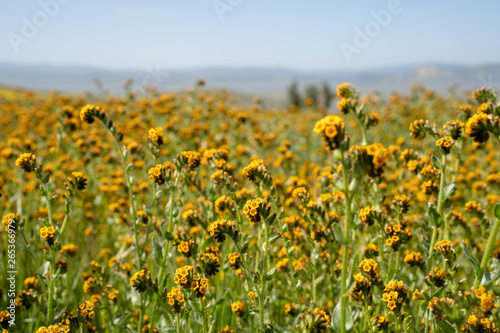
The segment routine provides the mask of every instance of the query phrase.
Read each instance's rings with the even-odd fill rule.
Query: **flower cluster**
[[[208,279],[202,278],[196,272],[196,266],[190,266],[186,265],[175,270],[174,283],[185,289],[193,289],[193,290],[197,298],[203,297],[208,290]]]
[[[267,199],[257,198],[252,200],[248,200],[245,204],[243,208],[243,212],[252,225],[254,225],[257,223],[261,222],[263,218],[262,209],[263,211],[266,207]]]
[[[43,326],[39,328],[36,332],[37,333],[69,333],[70,331],[70,327],[67,325],[62,324],[64,323],[60,323],[57,325],[50,325],[47,327]]]
[[[354,278],[355,283],[354,287],[350,290],[350,295],[356,299],[362,301],[367,301],[371,295],[371,290],[372,284],[368,279],[367,277],[360,273],[353,275],[353,280]]]
[[[156,279],[157,278],[153,279],[151,277],[151,272],[146,272],[145,270],[141,270],[141,271],[134,273],[132,277],[130,279],[130,286],[131,286],[137,291],[141,293],[145,292],[146,290],[150,289],[154,291],[158,290],[158,283]]]
[[[183,307],[185,302],[185,298],[180,289],[176,287],[172,287],[170,292],[168,293],[167,294],[168,302],[171,307],[172,311],[175,313],[180,313]]]
[[[410,135],[420,140],[424,139],[427,133],[431,131],[432,131],[431,128],[429,120],[425,119],[427,120],[419,119],[421,120],[416,120],[411,123],[409,128],[410,132]]]
[[[94,320],[95,316],[94,308],[95,304],[92,300],[88,300],[78,305],[80,314],[84,319],[85,320],[91,322]]]
[[[25,153],[21,155],[20,155],[15,162],[15,165],[20,167],[23,170],[28,173],[34,171],[36,167],[36,155],[29,153]]]
[[[350,149],[356,153],[360,167],[372,178],[377,178],[382,176],[384,172],[383,168],[386,162],[390,157],[389,151],[380,143],[376,143],[366,146],[355,146]]]
[[[342,142],[345,138],[345,125],[343,119],[338,116],[332,115],[327,116],[316,123],[314,128],[314,132],[322,135],[322,139],[325,144],[330,151],[335,151],[333,150],[339,149]]]
[[[151,182],[155,182],[156,184],[160,185],[164,184],[167,180],[167,169],[164,165],[160,164],[158,164],[154,167],[149,169],[148,171],[149,179]]]
[[[446,262],[450,262],[451,263],[455,261],[456,256],[455,252],[453,248],[453,244],[448,240],[441,240],[435,244],[434,249],[439,251],[442,255],[444,258]]]
[[[393,201],[393,204],[397,213],[401,214],[405,214],[409,211],[411,200],[408,196],[404,195],[396,195]]]
[[[227,259],[230,266],[234,269],[238,269],[240,268],[242,263],[241,258],[239,253],[229,253]]]
[[[337,106],[339,110],[345,114],[349,113],[350,111],[354,111],[357,106],[358,102],[358,91],[349,83],[343,83],[337,87],[337,97],[341,99],[337,102]]]
[[[77,171],[73,171],[72,173],[72,177],[67,177],[68,185],[68,189],[75,190],[83,190],[86,188],[88,179],[87,179],[86,175],[81,172]]]
[[[193,170],[200,166],[201,160],[201,154],[195,151],[182,151],[181,154],[180,162],[187,165],[189,170]]]
[[[40,230],[40,237],[46,240],[49,245],[50,246],[54,245],[55,239],[55,228],[52,226],[48,227],[42,227]]]
[[[191,239],[187,241],[180,241],[177,245],[176,243],[177,249],[177,251],[186,256],[186,257],[190,257],[194,255],[196,252],[197,248],[197,244]]]
[[[240,234],[236,228],[236,225],[234,221],[228,221],[224,219],[219,219],[208,226],[207,230],[208,232],[217,242],[222,243],[226,238],[226,233],[230,237],[234,239]]]
[[[215,253],[210,252],[206,253],[201,254],[203,255],[198,259],[200,266],[207,276],[212,276],[218,273],[221,264],[220,259]]]
[[[438,288],[439,288],[444,286],[449,275],[443,268],[439,267],[436,266],[432,272],[431,270],[425,278],[424,277],[424,282],[429,285],[433,285]]]
[[[364,259],[359,263],[358,267],[362,272],[365,275],[372,281],[378,280],[379,276],[379,269],[378,264],[375,260],[371,259]]]
[[[8,231],[10,225],[10,228],[16,230],[20,221],[19,213],[13,214],[15,213],[8,213],[2,217],[2,222],[5,226],[5,231]]]
[[[267,183],[271,183],[272,179],[268,173],[266,168],[262,159],[255,159],[251,161],[249,165],[245,166],[242,170],[242,174],[243,174],[252,182],[258,182],[256,181],[261,180]]]
[[[444,155],[445,155],[449,154],[453,145],[455,141],[451,136],[446,136],[446,137],[438,139],[436,142],[436,146],[441,150]]]
[[[386,227],[385,230],[387,234],[387,237],[385,242],[386,246],[391,247],[393,251],[398,251],[401,245],[407,243],[413,236],[410,230],[403,224],[397,224],[393,225],[391,221]]]
[[[94,117],[98,117],[99,118],[104,116],[103,109],[99,106],[88,104],[81,109],[80,114],[80,119],[85,122],[91,125],[94,121]]]
[[[374,207],[367,206],[367,207],[362,208],[359,213],[359,215],[361,222],[368,225],[368,226],[372,226],[373,225],[375,221],[379,220],[381,213]]]
[[[237,316],[241,317],[241,318],[245,316],[245,302],[240,300],[231,304],[231,309]]]
[[[500,331],[492,321],[487,318],[482,318],[480,319],[474,315],[470,315],[467,320],[467,324],[461,327],[461,331],[468,333],[480,333],[478,332],[485,333],[499,333]]]
[[[424,272],[425,268],[425,261],[420,252],[411,252],[407,254],[406,254],[404,258],[404,262],[408,264],[411,267],[417,267]]]
[[[163,129],[160,127],[155,127],[157,128],[153,128],[149,129],[148,133],[149,139],[157,145],[159,146],[163,145],[164,141],[163,140]]]
[[[383,291],[382,301],[386,303],[388,309],[392,311],[400,311],[402,306],[406,305],[410,302],[410,298],[408,296],[408,290],[410,289],[404,287],[403,281],[393,280],[386,285]]]

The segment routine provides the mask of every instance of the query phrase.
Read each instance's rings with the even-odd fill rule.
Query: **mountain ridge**
[[[350,82],[363,93],[376,90],[385,95],[393,91],[408,92],[410,85],[418,83],[442,93],[446,92],[453,84],[465,89],[473,89],[479,86],[488,85],[496,90],[500,89],[500,63],[469,66],[465,65],[434,63],[415,65],[403,65],[367,70],[300,70],[287,68],[251,66],[231,67],[203,67],[187,69],[172,69],[157,67],[149,67],[142,69],[108,69],[86,65],[24,64],[0,62],[0,85],[44,91],[51,91],[55,90],[67,93],[83,92],[88,91],[94,92],[98,90],[92,79],[97,78],[110,93],[115,94],[123,93],[123,83],[129,78],[135,80],[132,88],[140,93],[144,90],[144,86],[152,86],[161,91],[178,91],[193,86],[197,79],[202,78],[207,82],[207,88],[214,89],[226,88],[243,94],[259,96],[264,100],[268,99],[273,104],[286,102],[286,88],[295,80],[302,91],[308,85],[326,82],[333,88],[343,82]]]

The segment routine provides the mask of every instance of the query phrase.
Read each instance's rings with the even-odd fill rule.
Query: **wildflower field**
[[[384,99],[376,94],[361,95],[351,84],[340,84],[332,110],[313,103],[280,111],[269,110],[256,98],[252,107],[242,108],[226,91],[206,92],[201,81],[184,93],[164,94],[151,90],[143,97],[126,90],[125,96],[40,94],[22,90],[0,97],[0,185],[2,282],[0,292],[0,324],[4,332],[343,332],[500,332],[498,306],[500,266],[497,236],[500,225],[500,105],[494,92],[487,89],[441,95],[416,85],[407,96],[395,93]]]

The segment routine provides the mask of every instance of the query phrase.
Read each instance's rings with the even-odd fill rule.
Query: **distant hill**
[[[472,66],[432,64],[413,66],[406,66],[364,71],[301,71],[288,69],[243,67],[239,68],[201,68],[186,70],[176,70],[164,68],[146,68],[142,70],[109,70],[95,67],[44,65],[23,65],[0,62],[0,86],[21,87],[42,91],[56,90],[66,92],[98,91],[92,79],[98,78],[111,93],[116,94],[123,92],[123,84],[129,77],[134,80],[133,88],[139,92],[143,91],[143,85],[154,86],[161,91],[179,91],[192,86],[200,77],[206,80],[208,89],[226,88],[237,93],[247,101],[252,96],[260,96],[268,105],[283,106],[286,100],[286,90],[292,81],[297,81],[301,89],[310,84],[320,84],[325,81],[334,88],[342,82],[350,82],[362,92],[377,90],[386,95],[393,90],[407,92],[411,84],[419,83],[443,93],[455,83],[459,88],[472,89],[483,85],[490,86],[496,90],[500,89],[500,64]]]

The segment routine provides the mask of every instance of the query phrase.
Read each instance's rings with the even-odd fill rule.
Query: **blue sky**
[[[496,62],[500,60],[500,45],[496,36],[500,28],[500,1],[448,1],[412,0],[355,1],[309,0],[101,0],[2,0],[0,14],[0,61],[20,63],[51,64],[78,64],[109,68],[143,68],[159,66],[163,68],[190,68],[210,66],[251,66],[282,67],[305,70],[382,68],[399,65],[430,63],[463,64],[471,65]],[[374,12],[384,14],[379,24],[375,18]]]

